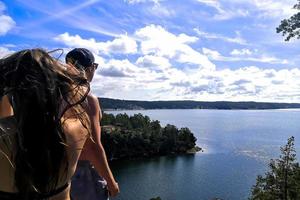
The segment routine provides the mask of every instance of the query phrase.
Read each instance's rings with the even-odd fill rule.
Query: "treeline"
[[[256,102],[237,102],[221,101],[215,102],[193,101],[144,101],[124,100],[105,98],[100,98],[101,107],[105,110],[114,109],[112,110],[119,109],[129,110],[136,109],[224,109],[228,110],[233,109],[279,109],[296,108],[300,108],[300,103],[278,103]]]
[[[178,129],[175,125],[168,125],[164,127],[161,126],[159,121],[155,120],[151,121],[149,117],[141,114],[136,114],[132,116],[128,116],[127,114],[120,114],[116,115],[103,113],[103,117],[101,121],[102,133],[101,137],[107,156],[110,160],[114,159],[144,157],[148,157],[162,155],[185,153],[194,148],[196,144],[196,139],[192,132],[187,128]]]

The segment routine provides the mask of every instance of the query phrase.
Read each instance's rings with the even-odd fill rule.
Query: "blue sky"
[[[65,53],[75,47],[83,47],[88,48],[96,55],[96,61],[100,64],[92,84],[92,90],[97,96],[124,99],[149,100],[186,100],[217,101],[221,100],[240,101],[300,102],[300,48],[299,41],[284,42],[284,38],[276,32],[276,28],[279,24],[281,19],[289,17],[297,11],[292,9],[297,0],[163,0],[95,0],[83,1],[75,0],[69,1],[47,0],[42,1],[32,0],[0,1],[0,57],[22,49],[40,47],[50,50],[57,48],[63,48]]]

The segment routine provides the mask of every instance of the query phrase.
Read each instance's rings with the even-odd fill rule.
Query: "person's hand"
[[[117,182],[113,181],[113,182],[107,184],[107,188],[109,192],[109,194],[111,197],[115,197],[118,193],[120,193],[119,187]]]

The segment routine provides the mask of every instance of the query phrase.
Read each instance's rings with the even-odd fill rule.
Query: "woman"
[[[0,199],[29,200],[41,199],[62,200],[66,200],[70,199],[69,191],[71,178],[74,173],[79,156],[86,140],[89,136],[90,130],[88,117],[82,107],[84,101],[89,91],[89,85],[85,77],[75,70],[66,70],[66,67],[50,56],[44,50],[38,49],[20,51],[6,58],[0,60],[0,99],[2,98],[0,105],[0,145]],[[12,110],[7,109],[11,104]]]

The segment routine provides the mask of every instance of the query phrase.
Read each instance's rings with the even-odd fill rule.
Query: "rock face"
[[[99,176],[92,165],[87,161],[79,161],[77,165],[77,168],[75,173],[72,179],[71,188],[71,193],[72,199],[77,200],[108,200],[108,191],[106,188],[106,182],[103,178]]]

